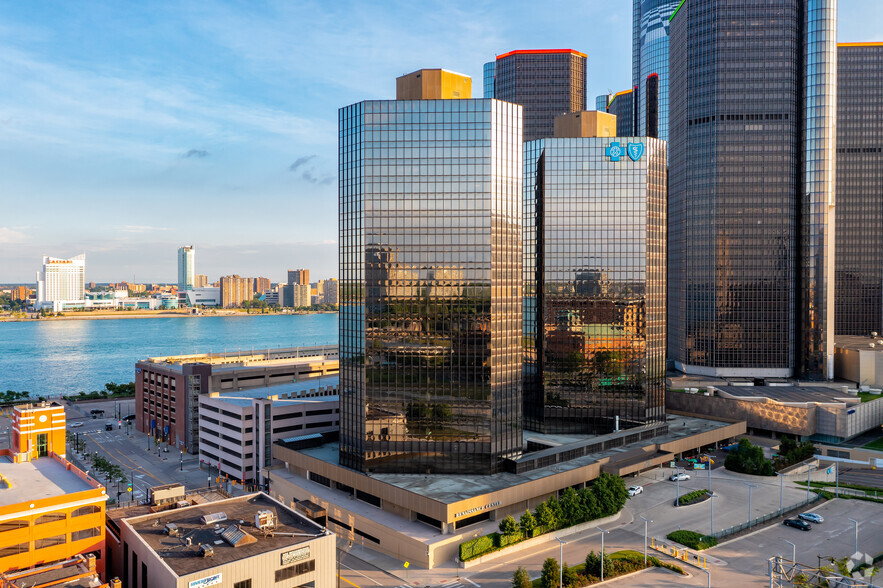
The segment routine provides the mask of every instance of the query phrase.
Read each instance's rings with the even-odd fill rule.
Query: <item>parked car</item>
[[[135,420],[136,417],[133,413],[122,418],[122,420],[126,422],[131,423]]]
[[[78,428],[84,426],[84,424],[81,420],[80,422],[76,422],[69,424],[70,428]]]
[[[102,409],[92,409],[90,412],[90,414],[95,415],[103,415],[105,411]]]
[[[111,422],[107,422],[105,425],[105,430],[108,431],[113,431],[114,429],[113,423]]]
[[[819,524],[824,522],[824,518],[816,513],[805,512],[807,513],[801,513],[798,515],[800,519],[813,523]]]
[[[810,531],[812,527],[809,523],[803,520],[797,519],[785,519],[783,522],[784,525],[788,526],[805,531]]]
[[[630,497],[634,496],[643,492],[643,487],[639,485],[635,485],[637,486],[632,486],[628,488],[628,493]]]
[[[682,472],[680,473],[672,474],[671,478],[670,476],[670,481],[681,481],[690,480],[690,475]]]

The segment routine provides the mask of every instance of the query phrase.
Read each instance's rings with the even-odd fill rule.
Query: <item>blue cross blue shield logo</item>
[[[605,155],[608,156],[610,160],[614,162],[618,162],[623,153],[622,149],[619,142],[612,142],[605,150]]]
[[[627,143],[627,153],[631,160],[636,161],[640,159],[643,154],[644,150],[644,143]]]

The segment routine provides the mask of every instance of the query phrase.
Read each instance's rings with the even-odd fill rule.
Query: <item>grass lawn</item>
[[[867,402],[883,398],[883,395],[879,394],[872,394],[868,392],[858,392],[858,398],[863,402]]]
[[[863,446],[863,448],[867,449],[883,451],[883,437],[874,441]]]

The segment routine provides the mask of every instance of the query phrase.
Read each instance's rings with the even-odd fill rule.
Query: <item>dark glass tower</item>
[[[496,61],[488,62],[483,65],[483,98],[494,98],[494,89],[496,69]]]
[[[494,98],[522,105],[524,114],[524,141],[553,136],[555,117],[561,114],[586,110],[586,55],[569,49],[553,50],[517,50],[500,55],[496,58]]]
[[[633,0],[633,60],[632,81],[636,91],[636,108],[637,120],[636,135],[656,137],[667,140],[669,133],[669,20],[682,0]]]
[[[872,332],[883,332],[883,43],[845,43],[838,45],[837,137],[837,205],[836,228],[835,315],[835,334],[868,336]]]
[[[679,98],[671,104],[671,138],[669,212],[669,354],[678,369],[697,374],[766,377],[797,376],[820,380],[832,376],[833,236],[836,0],[777,0],[747,4],[742,0],[685,0],[671,20],[671,93]]]
[[[502,459],[520,454],[522,442],[522,319],[521,196],[522,174],[521,106],[489,99],[366,101],[342,108],[339,113],[340,293],[340,464],[366,472],[491,474],[497,471]]]
[[[590,138],[546,139],[525,143],[524,193],[525,369],[525,428],[546,433],[605,433],[664,420],[666,253],[666,143],[655,138]]]
[[[607,106],[607,113],[617,116],[617,135],[623,137],[636,136],[635,127],[636,123],[635,112],[635,94],[633,90],[626,90],[615,94]]]

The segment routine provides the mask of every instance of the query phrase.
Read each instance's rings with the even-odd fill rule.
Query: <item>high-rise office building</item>
[[[837,186],[835,298],[835,334],[868,336],[872,332],[883,332],[883,143],[883,43],[843,43],[838,45],[837,86]]]
[[[191,245],[178,248],[178,291],[192,290],[194,288],[195,276],[195,248]]]
[[[296,270],[288,270],[287,275],[287,282],[289,285],[294,284],[309,284],[309,269],[298,269]]]
[[[651,138],[606,137],[590,135],[549,138],[524,144],[524,342],[524,427],[542,433],[603,433],[664,421],[666,251],[666,142]]]
[[[41,307],[49,307],[58,302],[71,301],[82,301],[85,297],[85,252],[69,259],[54,258],[47,256],[42,257],[42,271],[37,273],[36,280],[36,306]]]
[[[833,263],[836,61],[836,0],[776,0],[747,4],[741,0],[685,0],[670,21],[671,93],[679,98],[671,104],[669,216],[669,354],[677,368],[689,373],[730,376],[829,378],[833,376]],[[741,44],[734,50],[734,39],[755,39]]]
[[[636,136],[636,125],[637,125],[635,105],[636,96],[634,90],[630,89],[613,94],[606,105],[604,110],[610,114],[616,116],[617,135],[623,137]]]
[[[493,99],[363,101],[340,109],[339,177],[340,229],[340,464],[367,472],[490,474],[499,470],[502,459],[521,452],[521,331],[521,273],[522,107]]]
[[[496,73],[496,61],[492,61],[484,64],[483,69],[483,98],[494,98],[494,88]]]
[[[636,93],[634,102],[636,118],[635,133],[640,136],[657,137],[667,141],[669,132],[669,22],[682,0],[633,0],[633,58],[632,80]]]
[[[523,141],[533,140],[552,136],[555,117],[561,114],[586,110],[586,81],[587,59],[585,54],[569,49],[549,50],[517,50],[496,56],[494,98],[521,105],[523,109],[524,123]]]

